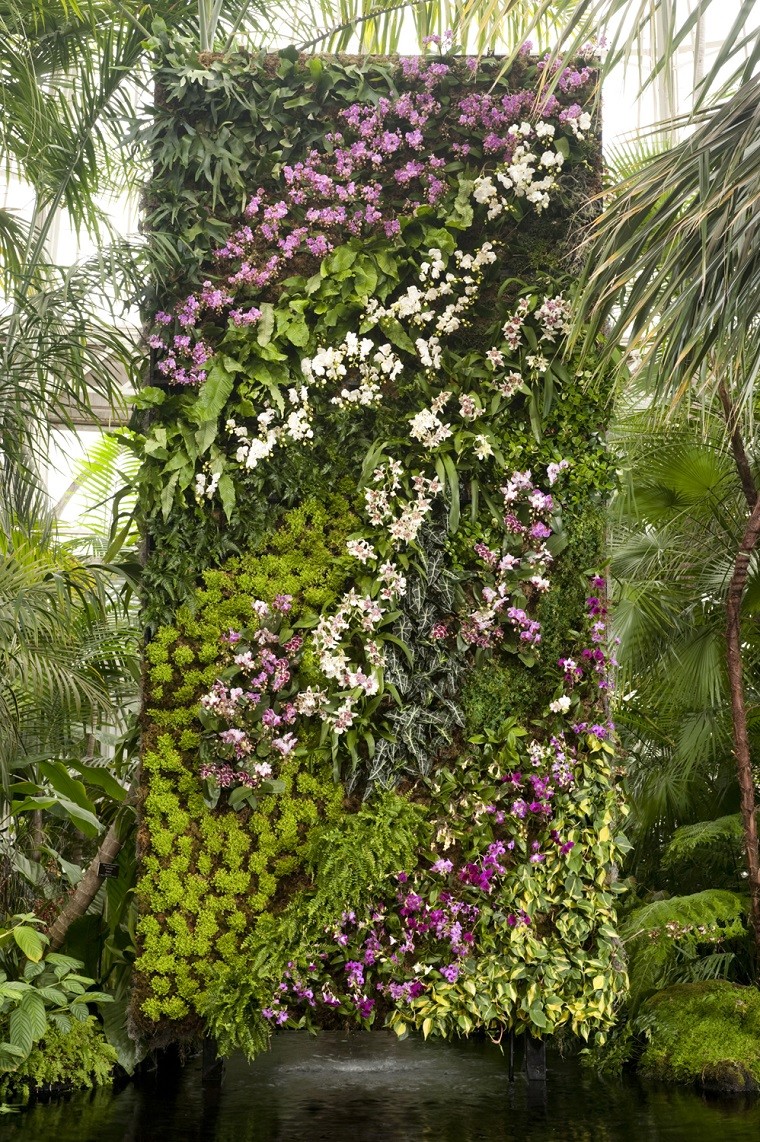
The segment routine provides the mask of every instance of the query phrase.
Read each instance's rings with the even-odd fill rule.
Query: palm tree
[[[668,418],[651,410],[618,420],[615,440],[625,459],[626,473],[613,507],[610,539],[616,630],[622,641],[617,722],[627,750],[627,780],[634,821],[634,863],[637,870],[655,867],[675,828],[738,811],[735,766],[731,757],[732,725],[725,647],[726,598],[742,526],[744,496],[720,409],[703,402]],[[751,573],[742,613],[750,711],[756,710],[760,696],[754,678],[760,652],[758,620],[758,574],[756,566]],[[749,730],[754,748],[760,746],[757,714],[750,717]]]
[[[659,407],[676,408],[698,395],[703,405],[719,412],[725,444],[743,500],[735,510],[739,524],[721,607],[734,756],[739,789],[756,953],[760,962],[760,859],[745,672],[749,615],[745,595],[751,582],[750,567],[760,539],[760,500],[757,469],[748,444],[760,368],[760,83],[760,30],[743,28],[753,6],[744,2],[710,71],[697,83],[694,111],[677,125],[689,129],[670,150],[654,156],[614,188],[610,203],[591,228],[585,272],[581,278],[577,330],[589,348],[605,330],[608,360],[614,346],[627,336],[630,348],[641,352],[642,364],[639,380]],[[654,70],[663,69],[711,0],[703,0],[679,28],[674,4],[661,0],[654,9],[666,22]],[[621,12],[627,6],[620,1],[608,6]]]
[[[112,742],[134,719],[138,689],[139,659],[130,582],[122,576],[120,582],[108,565],[77,555],[75,542],[61,540],[48,502],[25,481],[16,480],[16,502],[3,501],[0,541],[0,848],[6,867],[3,889],[3,911],[17,912],[20,900],[32,890],[38,896],[48,883],[45,867],[51,858],[63,868],[83,844],[96,838],[127,794],[121,782],[103,766],[112,763]]]

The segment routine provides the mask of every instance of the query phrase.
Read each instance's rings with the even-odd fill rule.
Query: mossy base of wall
[[[676,985],[659,992],[643,1005],[642,1014],[651,1017],[650,1038],[639,1063],[639,1073],[646,1078],[675,1083],[695,1083],[706,1089],[725,1092],[760,1092],[760,991],[719,980]]]

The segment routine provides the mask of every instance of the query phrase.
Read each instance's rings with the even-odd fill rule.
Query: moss
[[[760,990],[738,986],[726,981],[712,980],[695,983],[676,985],[659,992],[643,1005],[642,1012],[650,1026],[648,1043],[639,1063],[639,1070],[643,1076],[668,1082],[691,1083],[722,1090],[760,1090]]]
[[[251,598],[271,599],[278,593],[293,594],[293,619],[312,607],[335,599],[346,579],[345,538],[358,525],[345,498],[334,494],[321,503],[310,500],[285,515],[266,547],[204,572],[202,585],[179,611],[173,625],[159,629],[146,654],[149,680],[148,710],[152,725],[146,734],[143,766],[147,779],[142,814],[145,844],[138,896],[141,909],[139,971],[142,975],[142,1020],[181,1019],[193,1011],[204,973],[202,958],[211,954],[237,970],[241,938],[252,918],[270,908],[282,879],[304,873],[311,830],[318,824],[333,824],[342,814],[343,789],[333,781],[329,763],[319,751],[287,759],[281,767],[282,792],[262,799],[257,813],[211,810],[202,797],[197,755],[202,729],[197,719],[199,697],[214,681],[222,667],[222,634],[249,619]],[[168,918],[158,926],[155,915]]]
[[[117,1056],[115,1049],[106,1042],[101,1029],[93,1016],[81,1022],[73,1021],[68,1032],[50,1026],[42,1039],[14,1072],[0,1076],[0,1098],[26,1101],[33,1092],[40,1090],[51,1090],[56,1093],[89,1088],[110,1083]]]

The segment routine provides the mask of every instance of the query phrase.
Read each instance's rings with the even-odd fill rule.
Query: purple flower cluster
[[[542,99],[538,104],[535,91],[523,90],[518,92],[499,96],[488,92],[474,92],[464,97],[458,104],[458,123],[473,134],[482,135],[483,153],[496,155],[498,162],[510,163],[520,138],[513,133],[509,134],[509,128],[527,118],[533,118],[536,114],[545,118],[555,115],[559,109],[559,101],[552,95]]]
[[[434,92],[451,70],[449,64],[415,57],[401,61],[405,79],[413,88],[392,98],[382,97],[375,103],[356,103],[341,111],[342,128],[326,135],[324,149],[312,149],[304,160],[282,167],[283,186],[279,199],[258,188],[245,207],[245,220],[215,252],[223,281],[205,281],[201,290],[178,303],[172,315],[161,311],[155,316],[158,327],[176,325],[173,337],[163,327],[151,336],[149,345],[161,354],[157,369],[170,384],[197,385],[207,379],[206,367],[215,350],[202,333],[203,322],[227,317],[227,328],[253,325],[261,319],[261,309],[249,303],[251,293],[261,291],[279,278],[298,254],[322,259],[349,235],[359,236],[380,230],[391,241],[400,231],[400,217],[411,215],[420,205],[438,205],[451,187],[444,170],[450,154],[436,154],[441,147],[440,130],[430,131],[443,109]],[[447,150],[464,159],[476,144],[499,162],[510,162],[521,138],[518,129],[525,120],[550,119],[571,139],[578,134],[579,104],[564,109],[554,95],[540,97],[532,90],[502,95],[479,91],[464,95],[451,108],[459,126],[467,132],[468,142],[447,142]],[[586,67],[579,72],[568,69],[559,82],[565,92],[587,84],[593,73]],[[467,61],[475,71],[477,61]]]
[[[560,58],[549,65],[550,56],[548,53],[544,59],[538,62],[537,67],[539,71],[544,71],[549,66],[550,73],[554,75],[559,72],[559,77],[557,83],[559,90],[567,94],[585,87],[595,79],[597,73],[592,69],[587,67],[577,68],[572,66],[566,66]]]
[[[257,628],[245,635],[232,629],[222,636],[229,658],[233,685],[218,678],[211,689],[199,700],[205,719],[213,728],[212,741],[223,760],[203,764],[200,771],[202,777],[211,779],[222,788],[239,785],[255,788],[274,774],[268,756],[288,757],[298,745],[298,739],[290,729],[298,717],[298,708],[290,698],[291,683],[297,671],[297,657],[303,642],[302,636],[292,636],[283,643],[277,629],[292,604],[291,596],[277,595],[271,608],[261,600],[255,600],[251,607],[258,619]]]
[[[529,615],[526,609],[513,603],[513,596],[518,592],[524,599],[526,591],[546,591],[550,585],[545,575],[552,558],[544,542],[553,534],[547,520],[556,507],[552,495],[535,486],[530,471],[520,472],[515,471],[502,489],[505,511],[503,518],[504,533],[501,552],[481,541],[474,545],[474,551],[485,566],[490,582],[480,588],[480,604],[462,617],[458,633],[465,643],[483,648],[491,648],[503,639],[509,627],[516,633],[520,644],[536,647],[541,641],[541,624]]]
[[[475,862],[467,862],[460,870],[458,874],[459,880],[464,884],[471,885],[487,893],[492,893],[494,886],[491,881],[497,876],[506,874],[507,869],[498,859],[514,848],[514,841],[505,842],[501,841],[494,841],[488,847],[484,855]]]

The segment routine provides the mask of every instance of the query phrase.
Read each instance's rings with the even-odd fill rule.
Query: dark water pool
[[[296,1034],[277,1037],[272,1051],[249,1067],[242,1058],[232,1058],[222,1090],[202,1090],[199,1059],[191,1062],[178,1074],[120,1091],[73,1097],[64,1103],[37,1106],[17,1116],[0,1117],[0,1136],[4,1142],[305,1142],[400,1142],[410,1140],[437,1142],[475,1142],[481,1140],[588,1142],[760,1142],[760,1100],[705,1098],[690,1090],[644,1086],[632,1080],[603,1080],[581,1069],[576,1061],[550,1058],[547,1084],[529,1084],[519,1070],[514,1085],[508,1084],[506,1058],[491,1043],[471,1042],[450,1045],[410,1039],[400,1044],[388,1033],[344,1035],[326,1033],[315,1039]]]

